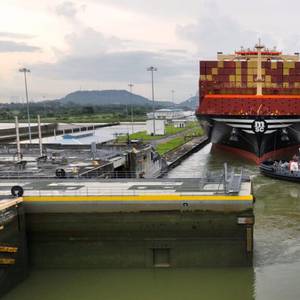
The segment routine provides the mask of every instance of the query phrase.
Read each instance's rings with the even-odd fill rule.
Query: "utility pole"
[[[17,151],[17,156],[19,162],[21,159],[21,151],[20,142],[19,127],[18,117],[16,115],[15,117],[15,121],[16,135]]]
[[[131,121],[132,131],[132,135],[134,132],[133,117],[133,102],[131,105]],[[132,95],[132,89],[134,86],[135,85],[131,83],[129,84],[128,85],[130,89],[131,97]]]
[[[30,70],[26,68],[21,68],[23,69],[19,69],[19,72],[24,73],[25,89],[26,98],[27,108],[27,114],[28,126],[28,130],[30,145],[31,143],[31,130],[30,119],[29,102],[28,96],[27,79],[27,73],[30,73]]]
[[[38,120],[38,133],[39,141],[40,157],[43,155],[42,137],[41,128],[40,115],[37,116]]]
[[[147,71],[150,71],[151,72],[152,86],[152,97],[153,113],[153,133],[154,137],[156,135],[155,124],[155,110],[154,93],[154,75],[153,73],[158,70],[157,69],[157,68],[152,66],[148,68],[147,67]]]

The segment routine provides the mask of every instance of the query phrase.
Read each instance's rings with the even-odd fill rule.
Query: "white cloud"
[[[84,28],[79,30],[78,32],[74,32],[70,34],[66,35],[65,40],[68,46],[69,50],[69,54],[74,55],[81,56],[85,56],[94,55],[113,50],[122,48],[125,42],[120,39],[116,37],[111,36],[106,38],[102,33],[97,31],[92,28],[88,27],[89,28]]]
[[[78,12],[78,9],[76,4],[70,1],[65,1],[58,5],[57,5],[55,10],[58,15],[61,16],[72,18],[74,18]]]
[[[66,42],[69,50],[64,55],[60,54],[56,62],[52,63],[41,63],[31,66],[40,76],[70,80],[99,80],[109,82],[124,82],[133,81],[136,83],[144,83],[150,79],[145,69],[151,65],[158,66],[161,79],[171,78],[181,76],[187,72],[193,72],[193,62],[188,58],[185,51],[174,49],[169,49],[165,51],[138,50],[130,49],[131,42],[114,37],[105,37],[102,33],[90,28],[86,28],[79,32],[70,34],[66,36]]]
[[[0,32],[0,38],[4,38],[21,39],[30,39],[34,37],[33,35],[26,34],[22,33],[10,32]]]
[[[0,53],[19,52],[35,52],[40,50],[40,48],[35,46],[29,45],[25,43],[21,42],[17,42],[5,40],[0,40]]]
[[[258,37],[262,39],[266,45],[272,45],[276,44],[270,33],[266,32],[263,33],[239,23],[234,16],[224,14],[214,2],[213,2],[205,6],[205,12],[202,17],[186,25],[178,25],[176,29],[178,36],[191,42],[197,47],[200,59],[206,58],[215,59],[218,51],[230,53],[241,46],[248,47],[253,47],[258,40]]]

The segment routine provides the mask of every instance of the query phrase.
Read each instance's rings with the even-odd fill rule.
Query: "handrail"
[[[226,196],[230,194],[226,194],[223,189],[219,191],[218,190],[212,191],[198,191],[200,192],[194,191],[188,192],[176,191],[171,189],[165,190],[149,190],[147,191],[133,190],[113,191],[111,188],[105,191],[101,190],[100,192],[96,189],[88,189],[78,190],[71,190],[73,191],[67,190],[64,191],[60,190],[26,190],[25,188],[24,196],[36,196],[41,197],[46,196],[44,197],[51,196],[49,197],[58,196],[71,196],[75,197],[84,196],[92,196],[99,197],[103,196],[107,197],[126,196],[141,196],[166,195],[171,196],[169,195],[178,196],[222,196],[222,195]],[[9,190],[5,191],[1,191],[0,195],[9,195]],[[219,192],[222,191],[222,194]]]

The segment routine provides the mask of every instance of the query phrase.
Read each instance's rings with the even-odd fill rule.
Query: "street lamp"
[[[131,120],[132,130],[132,134],[134,133],[133,118],[133,103],[131,103]],[[132,89],[134,86],[135,85],[131,83],[129,84],[128,85],[130,89],[131,97],[132,95]]]
[[[154,137],[156,135],[155,124],[155,110],[154,93],[154,77],[153,73],[158,70],[156,69],[158,68],[156,68],[152,66],[148,68],[147,67],[147,71],[150,71],[151,72],[152,86],[152,96],[153,112],[153,133]]]
[[[24,73],[25,87],[26,98],[27,106],[27,112],[28,126],[28,130],[30,143],[31,145],[31,133],[30,116],[29,106],[28,93],[27,82],[27,78],[26,74],[31,72],[30,71],[30,70],[25,68],[21,68],[20,70],[19,68],[19,72]]]

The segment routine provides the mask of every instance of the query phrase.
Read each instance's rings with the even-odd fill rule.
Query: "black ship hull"
[[[300,117],[286,117],[282,116],[278,117],[247,116],[242,118],[239,116],[200,116],[198,118],[207,135],[214,146],[237,154],[259,163],[270,158],[287,158],[291,153],[295,153],[300,144]]]

